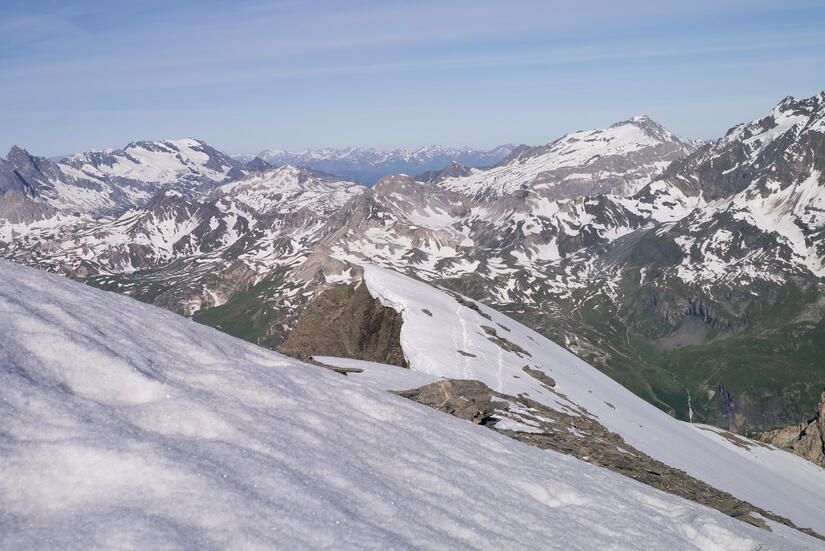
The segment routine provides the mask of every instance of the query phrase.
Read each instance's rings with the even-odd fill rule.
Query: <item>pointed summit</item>
[[[631,195],[643,187],[669,162],[686,157],[700,147],[701,143],[680,138],[646,115],[640,115],[613,124],[606,128],[569,133],[550,143],[538,147],[518,146],[498,165],[443,179],[440,183],[446,188],[479,200],[490,200],[500,198],[520,189],[542,189],[556,199],[570,198],[605,193]]]
[[[7,155],[6,154],[6,159],[11,162],[18,161],[30,162],[31,156],[25,149],[15,144],[10,149]]]
[[[259,156],[255,156],[252,160],[246,162],[245,167],[246,170],[254,172],[263,172],[270,169],[275,168],[272,164],[266,161]]]
[[[14,144],[4,160],[0,159],[0,195],[10,190],[17,191],[26,196],[33,197],[38,196],[38,189],[44,186],[45,177],[41,171],[39,164],[49,165],[49,161],[33,157],[24,149]]]
[[[449,178],[468,176],[472,173],[471,169],[453,160],[442,170],[438,170],[428,171],[419,175],[415,176],[415,180],[430,183],[437,183]]]

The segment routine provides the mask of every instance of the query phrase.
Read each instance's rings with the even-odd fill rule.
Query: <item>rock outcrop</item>
[[[463,419],[471,421],[476,424],[483,424],[489,421],[491,416],[497,407],[507,407],[507,402],[496,402],[492,400],[491,391],[484,383],[474,380],[446,379],[411,390],[394,392],[401,396]]]
[[[813,419],[791,426],[777,429],[763,433],[758,436],[759,440],[769,443],[798,455],[818,465],[825,467],[825,390],[821,395],[816,415]]]
[[[343,357],[394,365],[408,367],[400,344],[401,314],[390,308],[383,306],[378,300],[371,297],[365,285],[359,283],[335,286],[321,293],[300,315],[296,325],[284,343],[278,348],[279,352],[304,360],[310,359],[313,355]]]
[[[577,414],[570,414],[552,409],[522,394],[514,396],[496,392],[479,380],[446,379],[414,389],[394,393],[446,413],[483,425],[511,438],[542,449],[550,449],[573,456],[623,475],[658,489],[710,507],[739,520],[769,530],[766,519],[781,523],[818,538],[825,539],[813,530],[796,527],[790,520],[753,505],[651,457],[630,445],[619,435],[607,429],[584,409]],[[736,445],[749,446],[755,444],[730,433],[722,434]],[[535,371],[525,367],[525,373],[535,377]],[[505,420],[514,421],[517,425],[506,425]],[[530,430],[519,430],[518,425]],[[548,391],[554,388],[548,384]]]

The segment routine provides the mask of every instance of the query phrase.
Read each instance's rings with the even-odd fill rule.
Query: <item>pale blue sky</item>
[[[731,125],[760,116],[785,96],[807,97],[825,88],[825,3],[816,1],[632,1],[624,2],[482,1],[329,1],[231,2],[201,1],[64,2],[0,1],[0,147],[5,151],[15,142],[40,155],[55,155],[90,148],[120,147],[135,139],[199,137],[228,152],[256,152],[262,149],[359,145],[386,148],[437,144],[491,147],[505,142],[543,144],[568,131],[603,126],[636,114],[647,114],[685,137],[717,138]]]

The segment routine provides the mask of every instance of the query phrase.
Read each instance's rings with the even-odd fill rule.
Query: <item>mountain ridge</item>
[[[175,247],[161,242],[155,246],[111,229],[111,222],[90,217],[46,224],[0,226],[0,247],[4,256],[62,273],[172,309],[266,346],[275,347],[286,337],[305,303],[328,286],[358,278],[364,263],[376,263],[436,283],[495,306],[574,351],[665,411],[684,419],[692,418],[743,432],[794,422],[810,409],[823,376],[817,365],[819,325],[825,310],[818,267],[825,251],[815,245],[823,229],[821,188],[822,134],[815,124],[791,125],[763,148],[744,137],[705,145],[675,138],[642,116],[603,129],[568,135],[536,149],[535,159],[549,152],[568,178],[571,174],[624,193],[577,194],[574,188],[558,190],[561,180],[525,178],[521,163],[529,149],[514,155],[517,170],[471,169],[473,177],[497,170],[502,179],[490,188],[454,186],[467,172],[456,163],[418,180],[403,175],[387,176],[370,189],[341,179],[332,189],[308,172],[288,167],[252,174],[224,185],[224,196],[200,196],[191,207],[180,206],[180,227],[202,228]],[[266,184],[267,173],[287,175],[281,196]],[[799,115],[796,103],[787,101],[773,111]],[[213,207],[220,213],[207,220],[191,218]],[[607,174],[592,166],[607,159],[613,164]],[[320,187],[315,193],[301,185],[302,176]],[[245,181],[256,190],[244,197]],[[774,351],[788,343],[787,355]],[[186,234],[171,227],[168,236]],[[753,371],[750,364],[769,366]],[[692,185],[699,179],[707,190]]]
[[[700,142],[685,140],[677,136],[646,116],[637,116],[611,125],[607,128],[569,133],[545,145],[534,147],[520,146],[495,166],[485,169],[479,169],[441,181],[441,185],[479,200],[499,198],[518,189],[542,187],[552,189],[554,198],[560,199],[605,193],[631,195],[646,185],[653,176],[665,168],[671,161],[692,153],[700,146]]]
[[[291,152],[284,150],[264,150],[254,155],[248,154],[233,155],[237,159],[247,161],[256,156],[269,163],[276,165],[290,164],[304,166],[335,174],[371,187],[382,177],[396,173],[418,174],[431,170],[439,170],[453,161],[470,166],[484,166],[496,164],[515,147],[507,143],[489,150],[481,150],[470,147],[427,146],[412,150],[401,148],[387,150],[359,147],[312,149]]]
[[[253,171],[245,169],[243,164],[216,150],[203,141],[189,138],[178,140],[135,141],[121,149],[93,150],[68,155],[55,162],[45,158],[33,156],[18,146],[13,146],[6,158],[0,161],[0,192],[10,189],[24,190],[29,198],[63,211],[95,215],[117,215],[127,209],[141,204],[163,187],[173,186],[177,191],[194,198],[204,191]]]

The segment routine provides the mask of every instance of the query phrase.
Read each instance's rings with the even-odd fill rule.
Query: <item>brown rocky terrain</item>
[[[471,421],[476,424],[489,424],[493,422],[492,416],[497,408],[507,408],[507,402],[493,401],[493,393],[483,382],[472,380],[445,379],[440,381],[414,389],[394,392],[401,396],[460,418]]]
[[[823,391],[819,403],[816,416],[809,420],[799,424],[765,432],[756,437],[761,441],[769,443],[798,455],[818,465],[825,467],[825,391]]]

